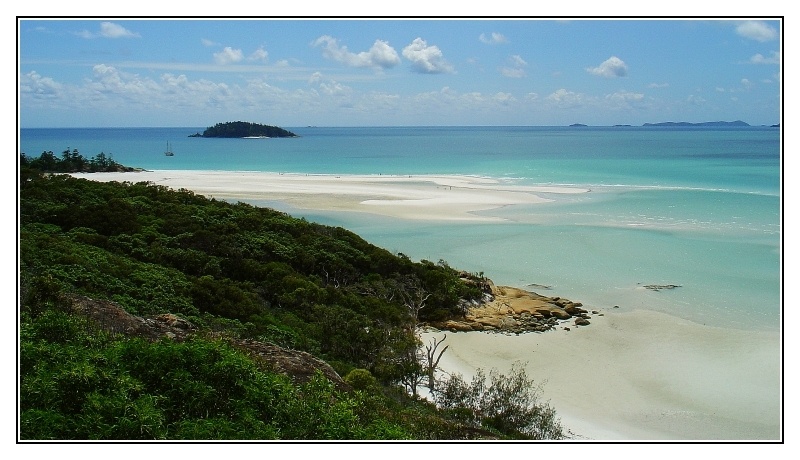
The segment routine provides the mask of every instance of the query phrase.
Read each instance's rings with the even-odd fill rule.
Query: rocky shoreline
[[[487,291],[483,302],[468,305],[463,318],[453,318],[442,321],[427,323],[426,327],[455,332],[485,331],[512,334],[520,334],[532,332],[544,332],[560,328],[567,331],[574,327],[589,326],[592,315],[603,316],[601,311],[583,309],[583,304],[559,297],[547,297],[534,292],[507,286],[496,286],[489,280],[485,289]]]

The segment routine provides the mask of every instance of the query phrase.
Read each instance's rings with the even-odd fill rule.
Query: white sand
[[[566,428],[585,440],[781,440],[782,376],[781,339],[778,332],[744,331],[707,327],[662,314],[644,310],[629,312],[614,309],[592,319],[591,326],[516,336],[482,333],[448,333],[446,343],[450,346],[441,361],[442,370],[460,373],[469,379],[476,368],[507,372],[516,360],[525,364],[528,376],[545,384],[542,397],[554,406]],[[221,199],[281,201],[302,209],[359,211],[410,219],[491,221],[473,212],[521,203],[547,202],[549,194],[585,193],[585,189],[562,187],[527,187],[485,178],[466,176],[344,176],[212,171],[168,171],[79,174],[74,176],[104,181],[150,182]]]
[[[473,212],[517,204],[544,203],[552,200],[540,195],[585,193],[587,189],[552,186],[533,187],[501,182],[493,179],[470,176],[442,176],[430,175],[408,176],[358,175],[313,175],[260,172],[198,171],[184,170],[162,170],[130,173],[79,173],[72,176],[101,181],[149,182],[177,189],[184,188],[206,196],[223,199],[260,200],[281,201],[302,209],[357,211],[407,219],[485,221],[496,221],[502,219],[477,215]]]
[[[663,314],[644,310],[625,312],[614,310],[592,318],[590,326],[515,336],[491,333],[448,333],[444,344],[450,344],[439,365],[443,371],[460,373],[469,382],[476,368],[507,373],[515,361],[523,364],[529,378],[544,384],[541,397],[555,408],[565,427],[582,439],[611,440],[776,440],[780,438],[781,351],[778,333],[732,330],[703,326]],[[425,332],[422,341],[427,344],[433,336],[441,339],[445,332]]]

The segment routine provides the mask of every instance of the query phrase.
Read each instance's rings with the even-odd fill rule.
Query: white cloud
[[[509,58],[510,62],[516,67],[524,67],[528,65],[526,61],[525,61],[518,55],[514,55]]]
[[[140,34],[132,32],[117,24],[109,22],[102,22],[100,26],[100,31],[96,33],[86,30],[81,31],[75,34],[83,38],[92,39],[100,37],[107,38],[139,38]]]
[[[625,91],[620,91],[613,93],[606,96],[606,100],[617,101],[640,101],[644,99],[644,94],[640,93],[636,93]]]
[[[333,80],[326,82],[320,82],[319,87],[323,94],[330,96],[335,96],[339,97],[344,96],[349,96],[353,94],[352,88],[349,87]]]
[[[519,55],[514,55],[509,58],[510,66],[505,67],[501,68],[500,72],[504,76],[511,78],[521,78],[526,76],[526,73],[523,68],[527,66],[527,62],[522,59]]]
[[[585,104],[586,100],[585,96],[579,93],[572,92],[562,88],[557,90],[546,97],[547,101],[561,108],[572,108],[581,106]]]
[[[669,84],[667,83],[652,83],[648,85],[648,88],[664,88],[669,87]]]
[[[238,62],[243,59],[243,53],[241,49],[233,49],[230,47],[225,47],[223,51],[213,54],[214,60],[217,64],[222,65],[226,65]]]
[[[706,101],[707,100],[702,97],[697,95],[689,95],[686,100],[687,103],[691,105],[701,105],[705,103]]]
[[[507,43],[508,41],[505,36],[501,34],[496,32],[492,32],[489,36],[483,33],[479,36],[479,40],[484,43],[489,44],[496,44]]]
[[[506,77],[513,78],[522,78],[526,76],[526,73],[524,69],[505,67],[501,69],[501,74]]]
[[[780,64],[780,56],[777,51],[773,51],[769,57],[766,57],[759,53],[754,55],[750,58],[749,62],[755,64]]]
[[[627,108],[631,108],[632,106],[639,105],[645,98],[644,94],[626,91],[619,91],[605,96],[605,102],[607,103],[607,107],[614,109]]]
[[[101,27],[100,35],[107,38],[126,38],[137,37],[141,36],[137,33],[134,33],[117,24],[109,22],[102,22]]]
[[[777,31],[771,26],[761,21],[747,21],[739,24],[736,28],[737,34],[746,38],[756,40],[760,42],[770,41],[776,39],[778,35]]]
[[[322,74],[319,72],[314,72],[309,78],[308,83],[311,84],[318,84],[322,79]]]
[[[39,98],[49,98],[58,96],[64,86],[49,77],[43,77],[33,70],[23,76],[20,82],[20,93],[30,95]]]
[[[627,65],[620,59],[615,56],[612,56],[597,67],[586,69],[589,73],[607,78],[624,77],[627,75]]]
[[[503,105],[508,105],[512,103],[516,102],[516,98],[510,93],[502,92],[498,92],[492,96],[492,100],[497,103]]]
[[[262,47],[260,47],[260,48],[253,52],[248,58],[248,60],[252,61],[256,61],[265,62],[268,60],[268,52]]]
[[[436,46],[428,46],[425,40],[421,38],[415,38],[413,42],[404,48],[402,53],[405,58],[412,62],[412,69],[417,72],[434,74],[443,73],[454,73],[454,68],[444,58],[440,49]]]
[[[213,41],[208,39],[201,39],[201,42],[203,46],[210,47],[215,46],[219,46],[219,43]]]
[[[400,59],[397,53],[386,41],[380,40],[376,40],[372,46],[368,51],[357,53],[350,52],[345,45],[340,46],[335,38],[326,35],[318,38],[312,44],[314,47],[323,45],[323,56],[352,67],[362,67],[380,69],[385,69],[393,67],[400,63]]]

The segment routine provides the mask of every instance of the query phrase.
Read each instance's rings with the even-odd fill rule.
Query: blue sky
[[[128,18],[39,20],[18,18],[18,44],[19,118],[21,127],[200,127],[237,120],[284,126],[494,125],[642,124],[650,122],[742,120],[756,126],[781,122],[781,21],[762,18],[747,20],[719,19],[407,19],[132,19]]]

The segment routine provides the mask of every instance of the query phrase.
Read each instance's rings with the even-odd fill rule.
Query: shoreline
[[[468,380],[476,368],[506,372],[514,361],[525,362],[528,376],[539,383],[546,380],[541,397],[551,402],[563,424],[581,440],[661,441],[668,440],[781,440],[782,378],[781,331],[745,330],[703,325],[645,308],[614,310],[598,306],[606,314],[585,327],[512,335],[484,332],[424,332],[423,344],[434,334],[448,334],[445,344],[450,346],[440,362],[440,370],[461,373]],[[257,172],[156,170],[139,172],[71,174],[75,177],[104,181],[149,182],[218,199],[284,202],[298,209],[359,212],[419,221],[503,223],[503,218],[482,216],[478,212],[518,204],[545,204],[558,197],[590,192],[587,188],[556,186],[528,187],[485,177],[450,175],[393,176],[373,175],[315,175]]]
[[[539,204],[553,202],[552,198],[540,196],[546,194],[566,195],[588,193],[588,188],[557,186],[534,186],[516,185],[485,177],[460,175],[341,175],[232,171],[186,170],[145,170],[133,172],[74,173],[73,177],[102,181],[150,182],[177,189],[184,188],[199,194],[219,199],[264,200],[284,202],[295,207],[312,210],[353,211],[414,220],[491,222],[502,222],[502,218],[477,215],[478,212],[519,204]]]
[[[516,361],[523,365],[529,378],[543,386],[539,399],[549,402],[561,420],[566,432],[571,432],[577,440],[622,441],[677,441],[776,440],[780,438],[780,376],[779,337],[777,333],[745,331],[705,326],[653,311],[638,309],[630,311],[604,311],[604,317],[593,317],[591,325],[566,330],[562,327],[545,332],[515,335],[492,332],[452,332],[429,329],[422,333],[423,344],[446,335],[443,345],[450,345],[440,360],[439,370],[446,374],[459,373],[469,382],[477,368],[483,369],[486,376],[492,368],[506,374]]]

